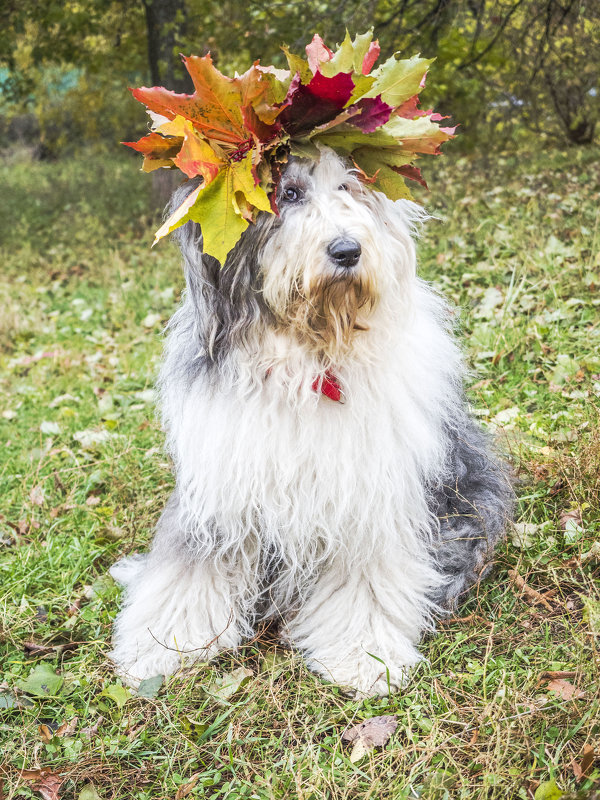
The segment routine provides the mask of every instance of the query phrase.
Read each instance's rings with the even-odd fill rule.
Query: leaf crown
[[[431,60],[418,56],[399,60],[395,55],[373,70],[381,50],[371,31],[353,38],[348,34],[334,53],[317,34],[306,47],[306,59],[291,53],[287,47],[282,48],[290,69],[282,70],[255,62],[243,75],[229,78],[215,68],[210,55],[182,57],[195,88],[194,94],[178,94],[161,87],[131,89],[133,96],[145,105],[152,119],[152,132],[135,142],[122,143],[144,154],[143,171],[150,172],[159,168],[178,168],[189,178],[202,177],[198,186],[169,217],[155,234],[155,242],[189,220],[202,223],[204,251],[222,263],[260,211],[277,214],[276,189],[289,155],[318,158],[321,145],[329,147],[353,163],[362,179],[394,200],[411,197],[405,178],[426,185],[414,162],[422,154],[438,154],[442,143],[453,137],[455,128],[439,126],[443,116],[417,106]]]

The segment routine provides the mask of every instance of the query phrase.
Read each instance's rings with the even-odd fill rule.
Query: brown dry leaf
[[[583,699],[585,696],[585,692],[579,689],[567,680],[561,679],[554,679],[548,682],[548,689],[554,692],[563,699],[567,701],[574,699]]]
[[[32,790],[38,792],[44,800],[59,800],[60,796],[59,791],[64,781],[62,777],[48,768],[33,770],[23,770],[20,774],[22,779],[32,784]]]
[[[508,575],[517,587],[517,588],[521,590],[527,599],[534,603],[543,605],[549,612],[554,610],[544,595],[539,592],[528,585],[522,577],[518,574],[516,570],[512,569],[508,571]]]
[[[375,748],[384,746],[395,731],[398,723],[395,715],[385,715],[371,718],[364,721],[345,730],[342,734],[342,740],[347,743],[354,743],[350,758],[351,762],[356,762],[364,755]]]
[[[100,724],[103,722],[104,718],[103,716],[99,716],[94,725],[81,729],[81,733],[86,739],[90,740],[97,734]]]
[[[578,526],[582,526],[582,514],[580,509],[576,508],[568,511],[564,511],[560,513],[559,518],[559,524],[561,529],[565,531],[568,526],[570,521],[574,522]]]
[[[53,738],[53,734],[51,729],[45,724],[38,725],[38,731],[42,740],[45,744],[49,744]]]
[[[75,717],[68,722],[63,722],[57,729],[55,735],[60,738],[70,736],[75,733],[77,727],[78,721],[78,717]]]
[[[195,773],[187,783],[181,785],[178,789],[175,796],[175,800],[180,800],[190,794],[198,782],[201,772]]]
[[[590,769],[593,765],[596,755],[594,747],[592,745],[584,744],[581,760],[578,764],[574,759],[571,763],[574,775],[577,781],[579,781],[586,777]]]

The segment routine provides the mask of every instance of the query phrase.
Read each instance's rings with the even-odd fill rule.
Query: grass
[[[439,219],[429,224],[419,249],[423,272],[460,308],[459,327],[473,375],[470,397],[474,412],[511,454],[518,480],[518,525],[498,552],[495,573],[423,648],[427,658],[406,690],[390,698],[355,701],[309,674],[297,654],[283,651],[265,634],[238,653],[149,689],[150,699],[121,688],[106,657],[119,594],[106,571],[119,555],[145,546],[173,482],[154,414],[152,388],[161,349],[160,329],[176,305],[183,282],[174,246],[149,247],[157,215],[152,209],[148,182],[132,159],[85,156],[62,163],[31,163],[16,157],[2,161],[0,316],[0,734],[4,798],[244,798],[453,798],[534,798],[552,787],[590,799],[600,780],[599,597],[600,549],[600,153],[590,149],[496,156],[492,165],[451,156],[436,164],[427,205]],[[398,728],[387,746],[352,763],[340,736],[347,725],[379,714],[397,714]],[[568,672],[558,692],[551,691],[547,671]],[[237,677],[235,693],[222,688]]]

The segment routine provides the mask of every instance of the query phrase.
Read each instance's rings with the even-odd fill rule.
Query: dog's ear
[[[201,226],[193,222],[188,222],[177,230],[174,235],[183,255],[187,292],[186,300],[193,308],[199,345],[210,362],[221,362],[233,347],[243,346],[249,339],[251,331],[268,312],[262,299],[259,260],[260,250],[272,225],[270,215],[264,214],[244,232],[240,240],[229,254],[223,266],[213,257],[203,253]],[[192,179],[176,190],[166,213],[172,213],[199,184],[199,179]]]

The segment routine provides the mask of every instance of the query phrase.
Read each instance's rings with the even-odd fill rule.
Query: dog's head
[[[425,216],[419,207],[407,201],[391,202],[386,196],[363,185],[355,172],[330,150],[323,150],[319,160],[291,159],[281,179],[276,196],[279,216],[261,212],[256,223],[249,226],[221,269],[216,260],[203,254],[200,227],[190,222],[177,234],[185,260],[189,292],[195,305],[199,330],[204,332],[203,348],[215,360],[232,345],[245,343],[253,326],[269,326],[282,330],[330,364],[338,362],[350,351],[355,338],[366,334],[378,309],[390,311],[398,321],[409,298],[411,281],[415,273],[415,255],[411,234],[417,221]],[[180,189],[174,199],[174,207],[198,184],[192,181]]]

